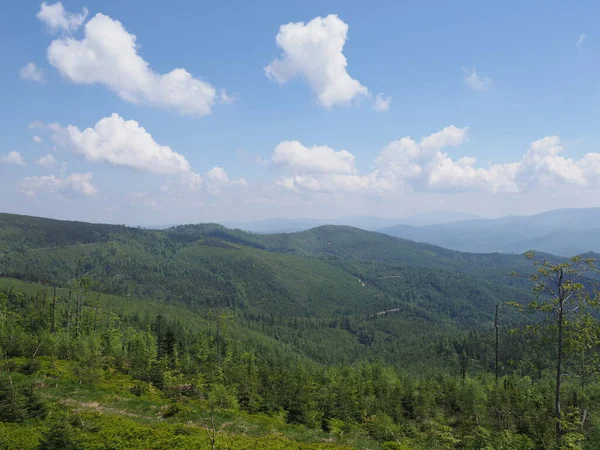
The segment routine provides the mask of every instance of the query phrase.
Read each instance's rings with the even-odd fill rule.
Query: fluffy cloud
[[[134,120],[125,120],[116,113],[98,121],[94,127],[81,130],[74,125],[62,126],[58,124],[41,125],[52,131],[52,140],[58,144],[84,156],[88,161],[106,164],[117,167],[126,167],[136,170],[176,177],[169,179],[160,191],[181,194],[198,192],[204,190],[216,195],[226,188],[248,186],[245,179],[231,180],[223,168],[217,167],[210,170],[203,176],[192,171],[190,164],[183,155],[174,151],[169,147],[158,144],[149,133]],[[44,160],[52,156],[48,155]]]
[[[283,51],[282,59],[277,59],[265,68],[266,75],[277,82],[282,84],[295,77],[300,76],[305,78],[323,106],[329,108],[335,105],[343,105],[347,104],[357,97],[368,95],[368,89],[350,76],[346,70],[347,64],[346,58],[342,52],[347,38],[348,25],[341,20],[335,15],[330,15],[324,18],[318,17],[307,23],[301,22],[282,25],[276,37],[276,43]]]
[[[581,48],[583,45],[587,37],[585,34],[580,34],[576,42],[576,47]]]
[[[58,2],[50,5],[44,1],[41,5],[40,10],[36,16],[47,28],[52,34],[62,30],[68,33],[76,31],[83,23],[87,17],[88,13],[87,7],[82,9],[81,13],[76,14],[66,12],[61,2]]]
[[[475,68],[470,69],[472,70],[463,69],[464,75],[465,73],[464,80],[465,84],[470,88],[477,91],[486,91],[490,89],[494,82],[489,78],[484,76],[482,77],[476,72]]]
[[[575,160],[559,155],[565,150],[559,136],[549,136],[533,142],[528,151],[519,163],[516,173],[516,180],[522,188],[535,184],[548,185],[564,184],[582,187],[600,187],[600,153],[588,153],[579,160]]]
[[[32,139],[36,144],[38,144],[42,143],[42,138],[38,136],[33,136]]]
[[[34,81],[40,83],[45,83],[45,78],[43,70],[37,67],[35,63],[31,62],[26,65],[20,69],[19,75],[21,79],[30,81]]]
[[[15,151],[10,151],[9,153],[5,155],[0,157],[0,162],[2,162],[8,164],[25,165],[25,162],[22,156],[19,152]]]
[[[53,131],[53,139],[58,143],[63,145],[84,156],[87,160],[98,163],[104,163],[116,166],[128,167],[133,169],[163,174],[182,174],[190,172],[190,165],[184,156],[174,151],[169,147],[158,144],[149,133],[134,120],[125,120],[116,113],[98,121],[94,127],[81,130],[72,124],[65,127],[55,124],[49,126]]]
[[[463,157],[456,161],[450,158],[442,149],[462,144],[467,138],[467,128],[458,128],[452,125],[423,138],[418,142],[409,137],[405,137],[389,144],[382,150],[376,160],[380,167],[378,175],[396,189],[410,189],[415,190],[438,191],[483,190],[492,192],[507,191],[514,191],[514,185],[511,170],[502,166],[492,166],[487,169],[473,167],[477,160],[471,157]]]
[[[286,167],[298,172],[350,174],[354,173],[354,155],[345,150],[336,151],[329,147],[325,146],[314,146],[311,148],[306,147],[297,141],[284,141],[277,145],[274,151],[272,158],[275,164]]]
[[[114,91],[124,100],[133,103],[144,103],[177,111],[181,114],[203,116],[209,114],[217,96],[216,89],[208,83],[193,76],[183,68],[177,68],[166,74],[160,74],[153,71],[148,64],[137,52],[136,36],[127,32],[120,22],[102,14],[98,14],[85,24],[83,39],[78,40],[68,36],[53,41],[48,48],[48,60],[63,76],[73,82],[81,84],[102,84]]]
[[[383,93],[379,93],[376,97],[374,102],[373,107],[376,111],[382,112],[386,112],[390,109],[392,100],[390,96],[386,97]]]
[[[224,169],[220,167],[215,167],[207,172],[204,182],[204,187],[210,192],[214,195],[220,194],[222,188],[233,186],[244,187],[248,185],[245,179],[234,180],[230,180]]]
[[[37,164],[45,168],[52,168],[56,166],[57,162],[53,155],[49,154],[40,158],[36,163]]]
[[[277,145],[272,156],[272,163],[293,173],[289,176],[282,177],[277,180],[276,184],[297,192],[303,191],[332,193],[337,192],[355,192],[363,190],[384,190],[389,188],[386,181],[379,178],[377,171],[365,176],[356,175],[355,156],[346,150],[337,151],[327,146],[314,146],[310,149],[297,141],[284,141]]]
[[[65,178],[57,177],[53,175],[37,177],[37,176],[23,178],[19,189],[26,195],[34,198],[41,194],[63,194],[70,195],[74,194],[79,196],[90,197],[97,194],[97,190],[92,183],[92,174],[88,173],[82,174],[78,173],[74,173]]]
[[[533,142],[523,157],[516,161],[502,164],[490,164],[486,167],[477,167],[476,159],[467,155],[454,160],[444,150],[449,147],[458,146],[467,140],[467,128],[458,128],[452,125],[417,141],[408,136],[389,143],[376,158],[377,169],[365,176],[353,172],[319,171],[312,173],[301,164],[287,165],[295,171],[292,175],[277,179],[277,184],[293,191],[324,192],[368,192],[375,193],[412,191],[445,193],[458,192],[516,193],[539,187],[549,187],[567,185],[582,188],[600,188],[600,153],[588,153],[578,160],[561,156],[564,148],[558,136],[549,136]],[[333,154],[339,153],[329,149]]]

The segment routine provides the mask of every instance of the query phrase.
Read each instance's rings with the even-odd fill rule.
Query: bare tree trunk
[[[76,302],[75,321],[76,335],[80,335],[80,317],[79,312],[80,298],[80,294],[78,293],[76,297]]]
[[[77,335],[80,335],[82,322],[82,313],[84,298],[84,292],[79,292],[77,296],[76,315],[76,331]]]
[[[97,297],[95,305],[95,309],[94,322],[93,329],[94,333],[96,332],[98,315],[99,306],[100,298],[100,294],[98,294]]]
[[[498,386],[499,376],[499,334],[498,311],[500,305],[496,304],[495,315],[495,372],[496,386]]]
[[[556,380],[555,395],[555,408],[556,430],[556,434],[557,442],[560,443],[562,431],[561,418],[561,407],[560,403],[561,391],[562,369],[563,345],[563,323],[564,303],[563,296],[562,294],[559,303],[558,318],[557,323],[558,327],[557,350]]]
[[[110,315],[111,303],[110,298],[109,296],[108,302],[107,313],[106,324],[106,328],[107,330],[110,329]]]
[[[214,405],[210,405],[210,422],[207,421],[209,420],[205,417],[202,418],[203,425],[206,432],[211,445],[211,450],[216,450],[217,438],[217,432],[215,424],[214,413]]]
[[[67,322],[66,326],[67,330],[67,335],[68,335],[70,330],[71,314],[71,291],[70,289],[68,294],[67,311]]]
[[[55,322],[56,310],[56,284],[53,289],[53,298],[51,308],[51,332],[54,334],[56,330]]]

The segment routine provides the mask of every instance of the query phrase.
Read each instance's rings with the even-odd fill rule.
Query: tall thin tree
[[[541,261],[534,260],[534,253],[530,252],[525,255],[534,262],[535,272],[528,277],[533,284],[534,299],[525,305],[514,302],[508,303],[522,310],[527,310],[546,315],[546,320],[536,325],[528,326],[528,329],[554,341],[556,351],[555,360],[555,384],[554,407],[557,445],[559,448],[563,431],[563,417],[561,407],[561,391],[565,356],[565,334],[570,331],[566,329],[567,320],[577,321],[583,311],[589,306],[597,306],[597,299],[592,294],[589,281],[584,284],[586,273],[597,270],[594,259],[578,256],[556,263],[545,260]],[[576,339],[572,332],[569,338]]]

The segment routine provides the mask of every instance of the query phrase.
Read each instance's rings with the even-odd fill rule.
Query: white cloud
[[[576,42],[576,47],[580,48],[582,47],[584,43],[587,38],[588,37],[584,34],[580,34]]]
[[[44,128],[45,124],[42,121],[38,120],[34,120],[36,121],[33,121],[27,126],[31,129],[35,129]]]
[[[297,141],[284,141],[277,145],[273,153],[272,159],[275,164],[289,168],[295,171],[313,173],[327,173],[350,174],[354,173],[354,155],[345,150],[337,151],[327,146],[314,146],[311,148],[306,147]]]
[[[484,76],[482,77],[476,72],[475,68],[470,69],[472,70],[463,69],[464,75],[465,73],[464,80],[465,84],[470,88],[477,91],[486,91],[490,89],[494,82],[489,78]]]
[[[214,195],[216,195],[220,193],[222,189],[231,186],[246,187],[247,183],[245,179],[234,180],[230,180],[224,169],[220,167],[215,167],[207,172],[204,182],[204,187],[210,192]]]
[[[291,171],[292,175],[279,178],[276,184],[297,192],[303,191],[332,193],[339,192],[355,192],[363,190],[372,190],[377,191],[389,189],[388,183],[378,177],[378,171],[362,176],[356,174],[355,161],[355,155],[345,150],[337,151],[327,146],[314,146],[310,149],[297,141],[284,141],[277,145],[272,156],[273,164]]]
[[[92,183],[92,174],[88,173],[82,174],[78,173],[74,173],[65,178],[53,176],[36,176],[23,178],[19,189],[26,195],[34,198],[41,194],[63,194],[70,195],[74,194],[80,196],[88,197],[95,196],[98,192]]]
[[[44,73],[42,69],[38,68],[36,64],[31,62],[26,65],[20,69],[19,75],[22,80],[34,81],[43,84],[45,83],[45,78]]]
[[[348,25],[339,19],[337,15],[329,15],[324,18],[318,17],[305,24],[304,22],[290,23],[281,26],[276,37],[277,44],[283,51],[282,59],[277,59],[265,68],[266,75],[277,82],[282,84],[297,76],[304,77],[318,98],[322,106],[329,108],[335,105],[346,105],[356,98],[368,95],[368,89],[350,76],[347,71],[347,60],[342,52],[347,38]]]
[[[373,108],[377,111],[382,112],[386,112],[390,109],[392,100],[390,96],[386,97],[383,93],[378,93],[376,96],[373,106]]]
[[[579,160],[575,160],[559,155],[565,150],[559,136],[548,136],[532,143],[528,151],[519,164],[516,178],[520,186],[526,187],[534,184],[549,185],[564,184],[582,187],[593,186],[600,186],[600,153],[589,153]]]
[[[33,136],[32,139],[36,144],[38,144],[42,143],[42,138],[38,136]]]
[[[362,176],[358,175],[334,174],[306,175],[295,175],[281,178],[276,180],[276,184],[297,192],[304,190],[317,193],[336,193],[373,192],[383,192],[392,190],[392,187],[387,180],[380,178],[378,172],[376,170],[370,174]]]
[[[450,146],[458,146],[467,140],[468,128],[458,128],[452,125],[423,138],[418,142],[409,137],[392,142],[383,149],[376,160],[380,167],[379,175],[398,189],[406,188],[420,190],[443,191],[468,190],[483,190],[494,192],[514,190],[514,175],[509,167],[499,166],[492,166],[486,169],[472,167],[476,161],[473,157],[464,157],[455,162],[448,155],[440,150]]]
[[[52,168],[56,166],[57,162],[53,155],[49,154],[40,158],[36,163],[37,164],[43,167],[48,168]]]
[[[94,127],[81,130],[72,124],[64,128],[55,124],[47,126],[53,130],[53,139],[58,143],[65,146],[82,155],[89,161],[117,166],[127,167],[138,170],[163,174],[185,174],[191,171],[190,165],[184,156],[174,151],[169,147],[158,144],[149,133],[134,120],[126,120],[114,113],[98,121]]]
[[[62,126],[58,124],[41,125],[52,131],[52,139],[58,144],[84,156],[89,161],[106,164],[117,167],[127,167],[136,170],[164,175],[176,176],[176,179],[170,179],[159,189],[163,192],[182,193],[192,193],[204,190],[217,195],[223,189],[231,187],[246,187],[248,182],[244,179],[231,180],[223,168],[216,167],[207,172],[204,177],[192,171],[190,164],[183,155],[174,151],[169,147],[158,144],[149,133],[134,120],[125,120],[114,112],[111,116],[101,119],[94,127],[81,130],[74,125]]]
[[[51,33],[55,33],[61,30],[70,33],[79,29],[87,17],[88,13],[87,8],[82,8],[82,12],[77,14],[66,12],[61,2],[58,2],[50,5],[44,1],[41,5],[40,10],[36,16],[41,22],[45,24],[47,28]]]
[[[0,162],[2,162],[8,164],[25,165],[25,162],[22,156],[19,152],[15,151],[10,151],[9,153],[1,157],[0,158]]]
[[[302,164],[288,165],[295,173],[275,180],[277,184],[293,191],[322,192],[330,193],[345,192],[356,192],[375,193],[416,191],[445,193],[459,192],[516,193],[540,187],[572,186],[576,188],[600,188],[600,153],[588,153],[578,160],[563,157],[564,146],[558,136],[549,136],[532,142],[528,151],[518,160],[501,164],[490,164],[486,167],[477,167],[476,158],[465,156],[454,159],[443,150],[449,147],[455,147],[465,142],[468,136],[467,129],[450,126],[417,141],[407,137],[389,143],[376,158],[377,169],[366,175],[336,171],[309,171]],[[329,148],[333,154],[338,153]]]
[[[205,81],[194,77],[185,69],[177,68],[166,74],[160,74],[153,71],[148,64],[137,52],[138,46],[135,35],[128,33],[120,22],[102,14],[98,14],[85,24],[84,38],[80,40],[67,36],[53,41],[48,48],[48,60],[62,75],[74,83],[83,84],[102,84],[114,91],[124,100],[133,103],[142,103],[174,110],[181,114],[203,116],[209,114],[217,96],[215,88]]]

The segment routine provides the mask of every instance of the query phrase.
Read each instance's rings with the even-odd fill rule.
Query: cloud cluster
[[[355,79],[350,76],[347,71],[347,60],[343,53],[343,48],[347,39],[348,25],[335,15],[329,15],[324,18],[318,17],[305,24],[304,22],[290,23],[281,26],[276,37],[276,42],[283,52],[282,58],[275,60],[265,68],[266,75],[277,82],[282,84],[297,76],[305,78],[323,106],[329,108],[335,105],[345,105],[359,97],[368,95],[368,89]]]
[[[85,197],[91,197],[97,195],[97,190],[92,183],[92,173],[74,173],[66,177],[57,177],[53,175],[47,176],[37,176],[27,177],[22,180],[20,187],[21,192],[30,197],[35,198],[39,195],[55,194],[68,196],[73,195]]]
[[[95,126],[81,130],[75,125],[62,126],[58,124],[41,125],[52,131],[52,140],[58,145],[83,156],[90,162],[109,165],[115,167],[125,167],[138,171],[152,173],[172,177],[161,189],[163,192],[182,193],[190,193],[206,191],[216,195],[227,187],[245,187],[248,183],[243,179],[231,180],[223,168],[215,167],[202,176],[192,171],[191,166],[184,156],[168,147],[157,143],[149,132],[133,120],[126,120],[114,112],[113,114],[98,121]],[[56,163],[52,155],[47,155],[37,162],[48,168]]]
[[[516,181],[521,188],[534,184],[547,186],[566,185],[581,187],[600,187],[600,153],[588,153],[578,160],[567,158],[560,154],[565,150],[559,136],[549,136],[532,142],[528,151],[517,165],[516,176]]]
[[[471,156],[454,157],[449,153],[468,140],[468,129],[451,125],[420,139],[404,137],[387,144],[376,157],[371,172],[359,173],[355,156],[347,150],[337,150],[325,145],[307,146],[298,141],[282,141],[274,148],[269,165],[282,171],[274,182],[288,191],[331,194],[344,193],[463,192],[518,193],[539,186],[567,185],[583,188],[600,188],[600,153],[589,153],[577,160],[564,156],[564,146],[558,136],[548,136],[533,142],[521,158],[512,162],[481,165]],[[69,13],[60,2],[50,4],[43,2],[36,16],[50,33],[58,33],[47,49],[48,60],[62,76],[74,83],[104,85],[128,102],[170,109],[184,115],[204,116],[210,113],[215,103],[232,103],[236,98],[181,68],[158,74],[138,53],[139,47],[136,36],[128,32],[120,22],[104,14],[97,14],[86,23],[88,12],[85,8],[80,13]],[[87,161],[156,174],[168,177],[161,190],[165,198],[205,192],[218,195],[230,188],[248,186],[246,179],[231,179],[222,167],[214,167],[202,175],[193,171],[186,157],[165,145],[160,145],[136,120],[127,120],[115,113],[98,121],[93,127],[82,129],[74,125],[43,124],[36,120],[29,127],[51,129],[54,142],[84,157]],[[279,28],[275,41],[283,54],[265,68],[266,76],[282,85],[294,78],[304,78],[324,108],[348,104],[363,97],[372,98],[368,89],[347,72],[348,63],[343,51],[348,35],[348,25],[334,14],[306,22],[288,23]],[[43,194],[93,196],[98,192],[92,183],[92,173],[74,173],[67,176],[62,172],[58,175],[25,177],[19,189],[32,198]],[[463,69],[465,85],[476,91],[488,91],[495,82],[472,69]],[[20,69],[21,79],[45,83],[44,72],[32,62]],[[158,203],[145,192],[138,192],[127,198],[130,204],[157,207]],[[373,110],[384,112],[390,110],[392,99],[380,92],[374,97]],[[20,153],[13,151],[0,157],[1,163],[26,165]],[[38,160],[37,164],[47,169],[55,168],[58,161],[49,153]],[[582,33],[576,44],[580,48],[587,37]],[[82,27],[84,35],[79,39],[72,35]],[[34,143],[42,143],[40,136],[33,136]]]
[[[460,145],[467,140],[468,128],[458,128],[452,125],[423,138],[418,142],[408,136],[390,143],[381,151],[376,160],[380,168],[379,176],[384,177],[393,187],[416,190],[447,191],[481,190],[491,192],[515,191],[515,186],[513,181],[514,175],[512,166],[491,165],[488,169],[475,167],[476,160],[471,157],[463,157],[454,161],[443,149]]]
[[[102,14],[97,14],[85,24],[83,39],[79,40],[69,35],[55,40],[50,44],[47,54],[49,62],[65,77],[74,83],[83,84],[101,84],[107,86],[126,101],[133,103],[142,103],[174,110],[183,115],[192,115],[203,116],[209,114],[217,98],[217,91],[212,85],[191,75],[186,69],[178,68],[164,74],[155,73],[148,64],[137,52],[138,47],[135,35],[128,33],[120,22]],[[68,27],[71,31],[74,26],[72,16],[67,22],[50,17],[46,11],[43,21],[61,28]],[[224,102],[228,102],[231,98],[221,93]],[[43,5],[38,18],[44,10]],[[60,5],[63,16],[64,11]]]
[[[354,168],[354,155],[345,151],[344,159],[352,162],[352,170],[341,171],[328,165],[320,166],[328,170],[312,171],[306,169],[317,167],[321,162],[317,153],[312,153],[299,143],[295,144],[303,158],[300,163],[285,165],[292,171],[292,175],[279,178],[276,183],[292,191],[324,192],[369,192],[373,193],[414,191],[447,193],[458,192],[516,193],[541,186],[548,187],[560,185],[595,188],[600,187],[600,153],[588,153],[578,160],[561,156],[564,148],[558,136],[549,136],[533,142],[520,160],[502,164],[490,164],[486,167],[478,167],[475,158],[464,156],[454,160],[444,149],[458,146],[467,140],[469,130],[451,125],[418,141],[406,136],[390,143],[382,149],[375,161],[377,169],[365,175],[357,174]],[[278,146],[273,154],[274,163],[281,158]],[[326,147],[331,155],[342,153]],[[309,155],[313,160],[307,162]]]

